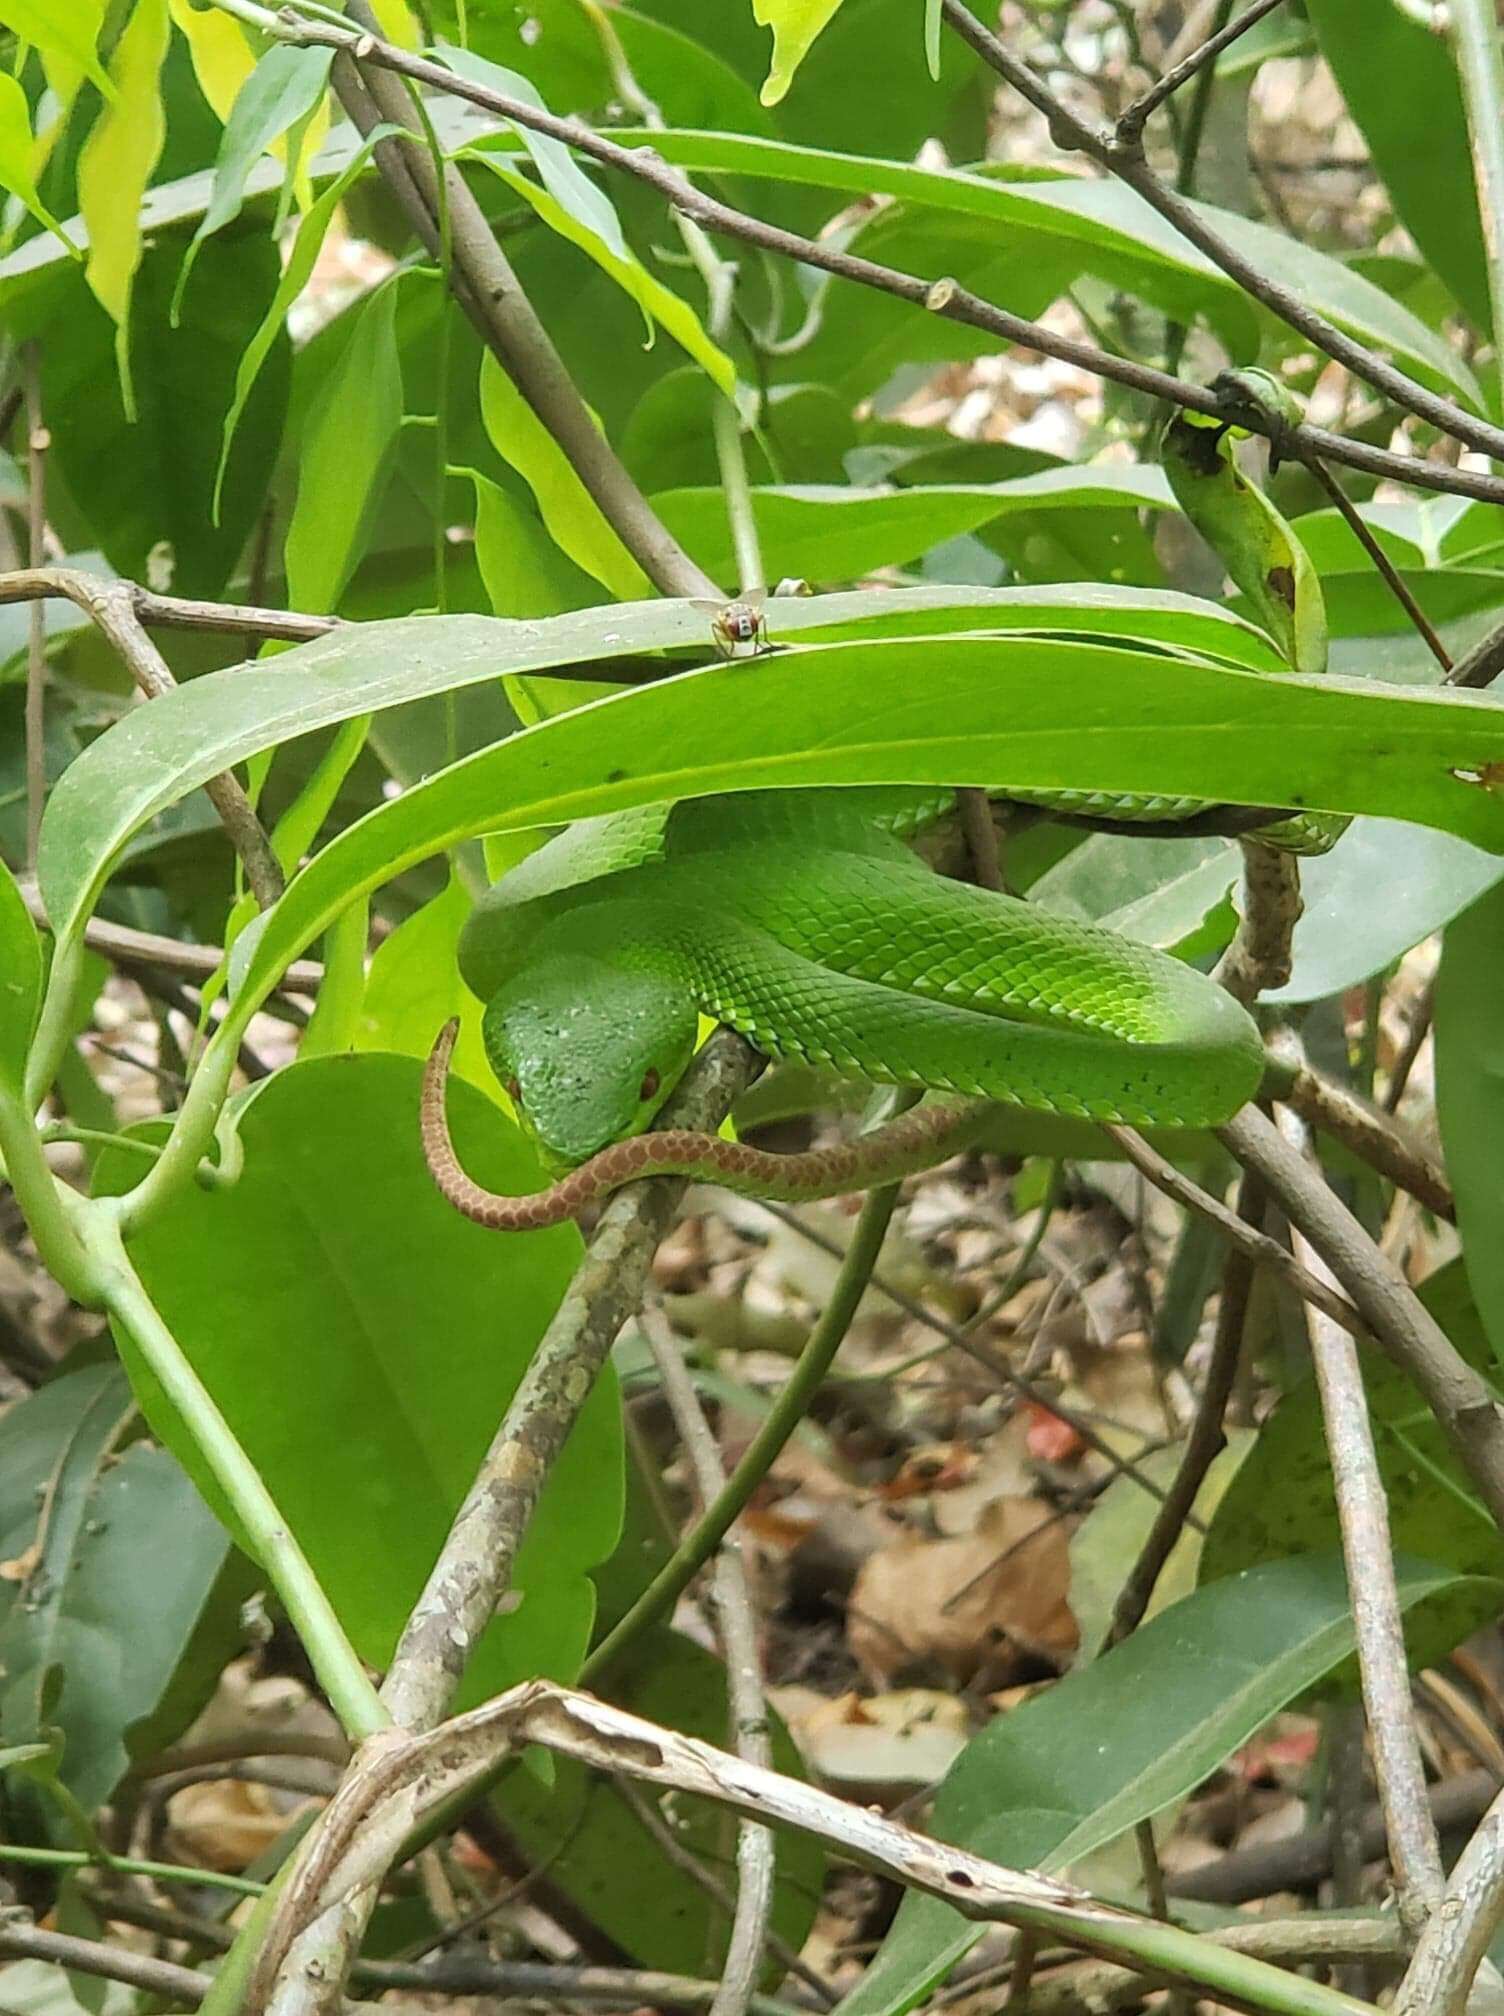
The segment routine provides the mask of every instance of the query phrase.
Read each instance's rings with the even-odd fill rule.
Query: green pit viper
[[[881,787],[736,794],[579,821],[512,870],[483,897],[463,932],[458,956],[464,982],[486,1005],[482,1033],[489,1060],[550,1165],[570,1172],[538,1194],[508,1198],[480,1189],[457,1163],[445,1122],[444,1087],[457,1024],[443,1030],[426,1070],[421,1121],[426,1159],[442,1192],[464,1214],[495,1229],[529,1230],[573,1216],[621,1184],[652,1173],[689,1174],[747,1194],[794,1200],[863,1188],[933,1165],[976,1139],[993,1100],[1096,1120],[1149,1125],[1212,1125],[1230,1118],[1259,1088],[1268,1064],[1253,1018],[1211,979],[1166,955],[1019,900],[937,877],[902,844],[949,805],[947,792]],[[788,1156],[650,1123],[691,1059],[702,1014],[739,1031],[760,1051],[857,1078],[944,1094],[843,1147]],[[1162,458],[1173,490],[1297,671],[1324,668],[1326,629],[1318,582],[1292,530],[1231,458],[1225,426],[1182,415],[1167,428]],[[1029,806],[1163,828],[1207,813],[1201,800],[1063,792],[1001,792]],[[1256,837],[1292,852],[1320,851],[1344,824],[1305,816],[1258,828]],[[1261,374],[1238,373],[1239,388],[1267,407],[1281,390]]]

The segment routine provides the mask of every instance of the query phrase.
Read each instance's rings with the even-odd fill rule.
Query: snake
[[[481,897],[459,938],[459,974],[484,1007],[481,1035],[489,1062],[555,1181],[518,1198],[484,1190],[461,1167],[448,1133],[444,1093],[458,1022],[441,1029],[424,1073],[420,1122],[426,1163],[446,1200],[491,1229],[525,1232],[579,1216],[623,1184],[654,1174],[708,1180],[738,1193],[795,1202],[897,1181],[975,1143],[996,1103],[1129,1126],[1215,1127],[1257,1094],[1270,1066],[1250,1013],[1209,976],[1157,950],[1006,894],[939,877],[906,844],[950,810],[955,794],[920,786],[743,791],[582,819],[528,856]],[[835,1147],[777,1155],[716,1135],[653,1125],[694,1055],[703,1017],[736,1030],[766,1059],[798,1061],[851,1080],[917,1089],[923,1102],[873,1131]],[[1216,548],[1293,667],[1320,670],[1326,635],[1318,581],[1291,528],[1226,453],[1226,429],[1185,414],[1173,421],[1161,454],[1179,501]],[[1202,799],[1085,791],[1000,791],[1003,801],[1162,833],[1208,813]],[[1293,853],[1323,850],[1339,830],[1319,815],[1288,815],[1244,835]]]

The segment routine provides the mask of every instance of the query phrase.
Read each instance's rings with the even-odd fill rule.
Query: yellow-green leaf
[[[104,107],[81,152],[77,177],[79,209],[89,233],[88,284],[117,325],[117,357],[126,414],[135,419],[129,376],[128,335],[131,291],[143,248],[139,208],[165,141],[165,120],[157,82],[170,37],[166,0],[138,0],[118,41],[110,66],[117,101]]]
[[[115,87],[100,65],[96,47],[105,12],[105,0],[17,0],[0,0],[0,24],[12,30],[21,41],[31,44],[41,52],[54,88],[59,89],[68,71],[83,72],[111,100],[115,95]]]
[[[187,40],[196,81],[220,123],[226,123],[240,90],[256,66],[257,57],[240,22],[215,9],[195,6],[192,0],[168,0],[172,21]]]
[[[623,602],[651,597],[650,584],[581,482],[564,453],[489,352],[482,361],[480,384],[481,411],[488,435],[499,454],[522,475],[532,489],[548,533],[567,556]]]
[[[41,202],[31,172],[31,156],[34,145],[27,99],[19,82],[9,72],[0,72],[0,186],[16,197],[39,223],[56,235],[76,257],[81,255],[62,227]]]
[[[552,230],[580,248],[637,302],[650,325],[655,321],[695,359],[728,397],[735,398],[736,374],[729,358],[709,337],[696,315],[684,300],[650,275],[634,256],[620,257],[599,233],[504,158],[489,152],[477,152],[471,157],[481,162],[520,195]]]
[[[814,42],[833,17],[842,0],[753,0],[753,14],[759,24],[773,28],[774,52],[769,75],[761,90],[761,101],[766,107],[778,103],[788,91],[795,72]]]

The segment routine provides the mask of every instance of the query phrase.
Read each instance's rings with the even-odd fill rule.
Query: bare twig
[[[1083,154],[1126,183],[1183,236],[1250,295],[1376,391],[1470,447],[1491,456],[1504,455],[1504,431],[1424,387],[1385,358],[1332,324],[1295,292],[1267,275],[1220,235],[1191,201],[1160,183],[1144,159],[1141,136],[1122,141],[1109,132],[1095,131],[1068,109],[1027,65],[1020,60],[958,0],[941,0],[946,22],[976,54],[1045,117],[1056,146]]]
[[[1504,1793],[1494,1801],[1452,1869],[1441,1900],[1418,1939],[1412,1960],[1394,2000],[1395,2016],[1463,2016],[1478,1969],[1504,1915]]]
[[[1005,889],[996,826],[990,797],[986,790],[978,787],[959,787],[956,792],[957,806],[976,882],[980,887],[1002,894]]]
[[[128,595],[134,616],[144,625],[216,633],[245,632],[255,637],[304,642],[344,626],[343,619],[161,595],[130,581],[118,580],[106,584],[103,578],[72,567],[36,565],[0,575],[0,605],[52,596],[66,599],[92,615],[91,597],[108,584],[119,595]]]
[[[714,1573],[714,1599],[726,1671],[733,1746],[741,1761],[767,1768],[772,1759],[753,1605],[743,1554],[735,1533],[727,1533],[718,1550]],[[720,1989],[711,2016],[746,2016],[760,1967],[773,1904],[774,1840],[767,1828],[745,1818],[738,1823],[738,1887]],[[644,1311],[643,1325],[681,1441],[694,1473],[702,1515],[724,1488],[727,1478],[710,1427],[662,1311]]]
[[[832,242],[809,239],[736,210],[700,192],[649,148],[624,146],[576,120],[560,118],[367,34],[359,35],[325,20],[292,19],[249,0],[213,0],[213,4],[277,40],[349,51],[359,42],[363,64],[387,69],[477,105],[513,123],[550,136],[656,190],[673,207],[714,233],[737,238],[764,250],[886,294],[1126,386],[1141,393],[1263,433],[1277,431],[1290,455],[1313,453],[1373,475],[1441,492],[1504,503],[1504,478],[1372,447],[1309,425],[1277,429],[1268,417],[1206,388],[1080,342],[1007,312],[946,280],[938,283],[842,251]]]
[[[1236,1381],[1254,1269],[1253,1260],[1239,1249],[1230,1254],[1223,1275],[1216,1329],[1202,1393],[1175,1478],[1115,1603],[1107,1640],[1109,1646],[1119,1643],[1136,1629],[1146,1612],[1161,1573],[1185,1525],[1210,1466],[1225,1445],[1224,1416]],[[1265,1188],[1256,1178],[1244,1176],[1236,1209],[1239,1220],[1254,1226],[1264,1213]]]
[[[1217,57],[1281,4],[1283,0],[1255,0],[1255,4],[1222,26],[1160,77],[1154,85],[1126,107],[1115,122],[1114,136],[1118,144],[1132,146],[1139,142],[1148,119],[1157,109],[1205,66],[1214,66]]]
[[[1349,1151],[1443,1219],[1456,1223],[1456,1200],[1445,1171],[1390,1118],[1341,1085],[1303,1066],[1282,1097],[1306,1120],[1345,1146]]]
[[[1415,1725],[1387,1505],[1356,1348],[1351,1338],[1317,1311],[1310,1318],[1311,1352],[1324,1421],[1356,1636],[1359,1672],[1401,1921],[1412,1937],[1419,1936],[1441,1895],[1442,1873],[1436,1829],[1425,1795],[1425,1778]],[[1292,1233],[1297,1254],[1319,1269],[1321,1259],[1297,1226]],[[1286,1111],[1285,1126],[1296,1155],[1304,1148],[1302,1121]]]
[[[1168,1879],[1170,1895],[1233,1906],[1278,1893],[1312,1888],[1331,1872],[1333,1856],[1332,1823],[1327,1821],[1293,1836],[1239,1850]],[[1498,1779],[1492,1771],[1471,1770],[1429,1788],[1428,1801],[1439,1828],[1445,1833],[1471,1828],[1488,1808],[1498,1789]],[[1386,1847],[1383,1814],[1375,1803],[1363,1810],[1360,1842],[1365,1858],[1383,1856]]]
[[[1433,977],[1424,987],[1414,1004],[1408,1020],[1403,1045],[1390,1073],[1381,1104],[1383,1112],[1394,1115],[1401,1104],[1412,1073],[1431,1028],[1434,1014],[1435,982]]]
[[[1316,1172],[1282,1140],[1273,1124],[1255,1108],[1249,1106],[1217,1133],[1241,1165],[1259,1172],[1291,1221],[1308,1239],[1352,1299],[1376,1341],[1420,1389],[1495,1520],[1504,1528],[1504,1413],[1479,1375],[1469,1366],[1419,1300],[1397,1266],[1381,1252]]]
[[[176,683],[160,652],[144,630],[137,606],[138,590],[130,583],[103,580],[74,569],[33,567],[24,575],[12,575],[7,583],[0,580],[0,600],[28,599],[39,610],[41,594],[64,595],[89,616],[119,654],[139,690],[150,699],[173,689]],[[203,785],[245,869],[247,880],[261,907],[268,907],[281,893],[284,879],[266,834],[240,782],[228,771]],[[19,581],[23,585],[20,593],[3,592]]]
[[[1444,672],[1450,673],[1454,663],[1435,629],[1381,543],[1337,480],[1318,458],[1310,458],[1303,463],[1365,550],[1377,571]]]
[[[87,946],[128,969],[146,967],[175,972],[193,979],[209,979],[225,965],[224,948],[183,941],[94,918],[85,926],[84,939]],[[287,968],[278,984],[280,992],[315,995],[324,975],[321,963],[310,961],[295,961]],[[50,928],[44,905],[34,882],[21,883],[21,894],[33,919],[45,928]]]
[[[205,1977],[180,1965],[72,1935],[43,1930],[10,1917],[0,1918],[0,1954],[10,1958],[28,1958],[97,1978],[116,1981],[174,2001],[185,1999],[195,2005],[212,1985]]]
[[[45,610],[36,602],[30,612],[24,720],[27,803],[26,856],[28,867],[34,869],[46,794],[45,702],[46,670]],[[45,558],[46,516],[46,455],[51,440],[43,421],[40,398],[40,368],[36,342],[25,345],[23,364],[27,436],[28,560],[33,568],[41,566]]]

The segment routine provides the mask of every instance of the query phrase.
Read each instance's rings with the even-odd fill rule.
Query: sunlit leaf
[[[769,74],[760,94],[765,105],[776,105],[787,92],[796,70],[816,38],[834,16],[842,0],[753,0],[753,13],[759,23],[772,27],[774,38],[774,54]]]

